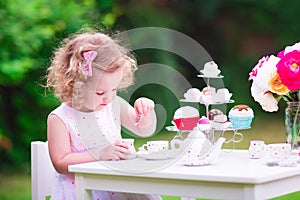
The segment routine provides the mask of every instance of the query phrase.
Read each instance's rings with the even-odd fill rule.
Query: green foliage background
[[[122,31],[140,27],[162,27],[172,29],[183,33],[191,37],[204,47],[218,64],[224,76],[224,84],[233,92],[235,101],[250,105],[255,109],[256,117],[260,118],[271,117],[270,113],[264,113],[250,95],[250,84],[247,80],[248,74],[259,58],[267,54],[273,54],[281,50],[287,45],[291,45],[299,40],[300,26],[298,26],[298,13],[300,1],[293,0],[287,2],[280,0],[212,0],[208,1],[200,0],[125,0],[118,1],[110,0],[84,0],[80,1],[62,0],[8,0],[0,2],[0,103],[1,107],[0,126],[0,138],[8,138],[12,146],[0,143],[0,170],[12,166],[28,165],[30,158],[30,142],[34,140],[46,140],[46,121],[48,113],[60,103],[50,94],[45,95],[45,90],[40,84],[44,83],[43,77],[50,62],[52,51],[58,46],[60,39],[84,26],[100,27],[109,32]],[[175,55],[165,52],[153,50],[135,51],[139,64],[154,62],[168,65],[184,74],[194,87],[202,88],[201,83],[197,78],[197,74],[189,64]],[[150,86],[139,91],[135,96],[151,95],[162,103],[167,109],[169,119],[177,105],[170,105],[172,95],[163,89],[152,92]],[[284,105],[282,105],[279,112],[275,114],[272,113],[272,117],[282,117],[282,112]]]

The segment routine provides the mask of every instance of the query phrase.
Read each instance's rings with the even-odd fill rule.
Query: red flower
[[[277,72],[279,75],[283,84],[287,86],[289,90],[293,91],[298,90],[300,89],[300,51],[295,50],[293,51],[292,51],[283,56],[276,66],[277,68]]]

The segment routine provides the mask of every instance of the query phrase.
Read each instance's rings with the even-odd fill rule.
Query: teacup
[[[120,141],[125,144],[127,144],[125,145],[129,147],[128,148],[131,153],[135,153],[136,151],[135,147],[134,146],[134,139],[130,138],[125,138]]]
[[[288,158],[291,154],[291,145],[287,143],[275,143],[271,144],[268,144],[268,151],[267,156],[272,159],[284,159]]]
[[[267,146],[264,141],[260,140],[252,140],[251,142],[250,140],[250,145],[248,151],[250,158],[256,159],[261,158],[266,155],[267,150]]]
[[[145,144],[143,144],[141,148],[142,150],[146,150],[149,153],[160,152],[158,151],[168,150],[169,148],[169,142],[165,140],[159,140],[155,141],[149,141]]]

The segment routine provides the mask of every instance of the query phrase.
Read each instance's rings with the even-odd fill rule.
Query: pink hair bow
[[[97,51],[88,51],[83,53],[83,56],[85,60],[85,63],[82,67],[82,63],[79,63],[79,67],[85,72],[86,72],[87,76],[92,76],[92,63],[95,59],[97,55]]]

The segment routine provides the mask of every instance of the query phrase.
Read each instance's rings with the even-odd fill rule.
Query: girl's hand
[[[119,160],[123,159],[124,160],[128,159],[127,155],[131,153],[130,152],[128,148],[124,143],[120,142],[116,142],[114,145],[110,145],[100,151],[99,159],[102,160]]]
[[[142,98],[139,98],[135,101],[134,106],[135,111],[137,116],[140,117],[147,116],[150,112],[151,111],[154,109],[154,102],[150,99],[144,97],[140,97]]]

